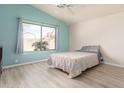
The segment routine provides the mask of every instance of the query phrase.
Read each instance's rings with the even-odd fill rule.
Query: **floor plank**
[[[39,63],[27,65],[17,67],[6,69],[3,70],[3,73],[0,79],[0,87],[3,88],[49,88],[58,88],[56,87],[65,88],[88,88],[92,87],[97,88],[112,88],[116,87],[120,88],[124,87],[124,68],[121,68],[108,65],[102,64],[87,70],[83,72],[82,73],[81,75],[73,79],[69,79],[67,73],[65,73],[57,69],[52,69],[48,68],[48,66],[47,62],[43,62]]]

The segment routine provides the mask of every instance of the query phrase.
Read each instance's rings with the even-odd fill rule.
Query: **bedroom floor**
[[[122,68],[115,67],[108,65],[102,64],[93,68],[90,69],[82,73],[83,74],[77,77],[78,78],[70,79],[68,78],[66,73],[63,72],[57,69],[49,69],[47,64],[46,62],[42,62],[40,63],[39,63],[27,65],[17,67],[8,69],[4,69],[3,72],[3,73],[0,79],[0,87],[20,87],[33,88],[56,87],[65,87],[65,88],[69,87],[73,87],[77,88],[77,87],[81,88],[90,87],[124,87],[124,69]]]

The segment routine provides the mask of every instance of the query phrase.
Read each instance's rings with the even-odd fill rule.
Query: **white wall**
[[[83,22],[78,23],[71,26],[70,29],[70,50],[74,50],[79,49],[84,45],[99,45],[101,46],[101,50],[105,61],[110,63],[119,65],[124,66],[124,12],[116,14],[107,16],[106,16],[91,20]]]

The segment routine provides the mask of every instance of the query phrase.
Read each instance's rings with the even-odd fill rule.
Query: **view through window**
[[[24,51],[41,51],[50,50],[54,50],[56,47],[56,28],[47,26],[35,25],[36,24],[23,23],[23,43]]]

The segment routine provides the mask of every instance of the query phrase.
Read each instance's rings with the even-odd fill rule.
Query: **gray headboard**
[[[98,57],[98,59],[100,62],[103,61],[102,55],[100,51],[100,46],[96,45],[93,45],[89,46],[84,46],[79,50],[77,51],[83,52],[96,53]]]

